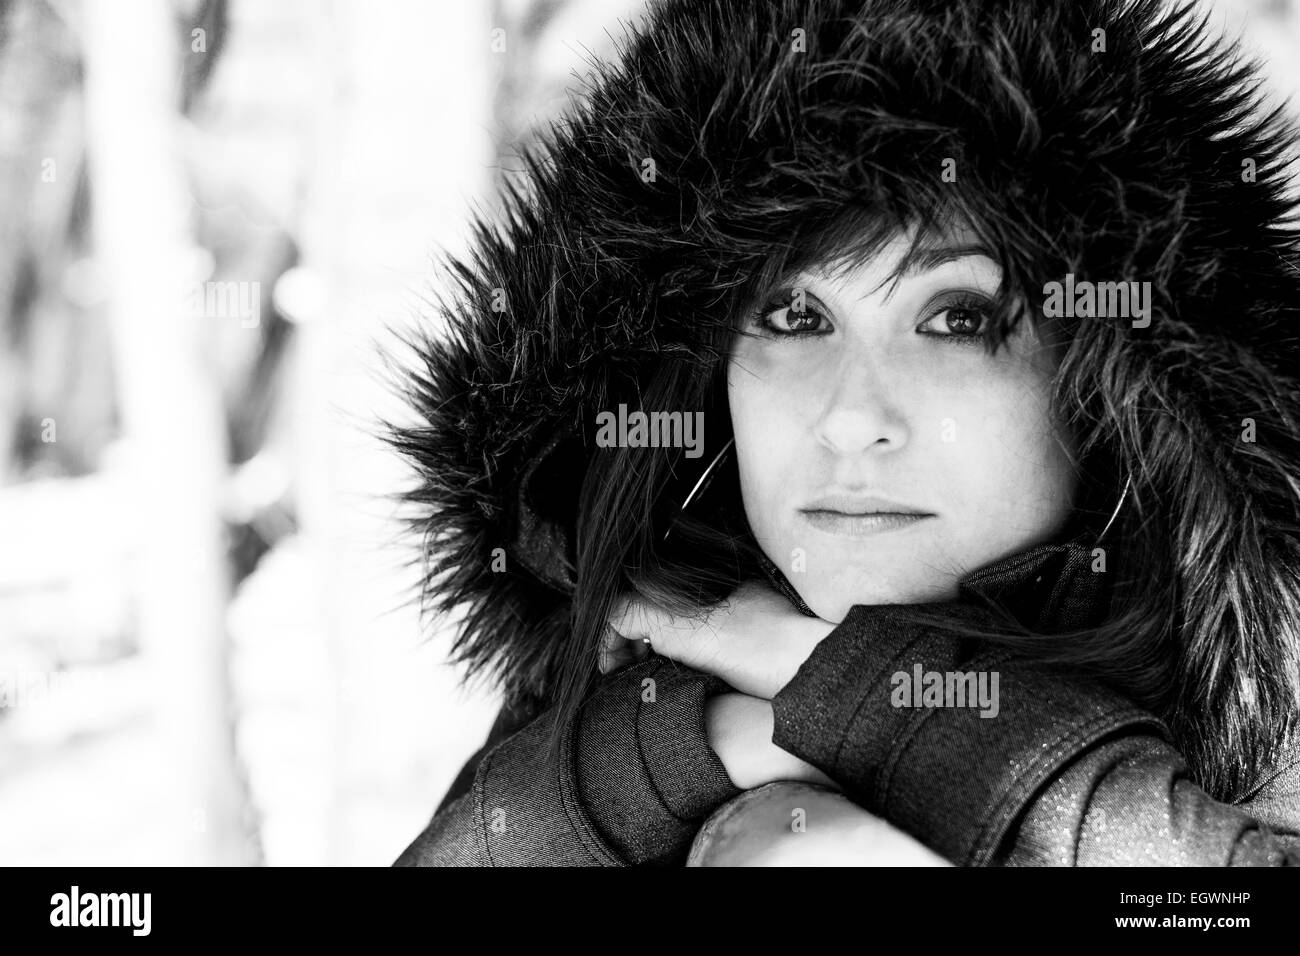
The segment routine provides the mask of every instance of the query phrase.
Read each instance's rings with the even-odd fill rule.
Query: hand
[[[606,664],[626,658],[630,651],[618,643],[647,641],[655,652],[692,668],[718,676],[736,690],[752,696],[770,700],[789,682],[820,641],[832,631],[836,625],[798,613],[786,598],[762,583],[750,582],[743,585],[718,606],[697,616],[675,616],[636,597],[626,597],[616,604],[609,620],[611,630],[602,653],[601,670],[607,670]]]
[[[780,782],[749,790],[723,805],[708,818],[696,835],[686,866],[952,866],[949,862],[905,832],[856,805],[843,795],[803,783]]]

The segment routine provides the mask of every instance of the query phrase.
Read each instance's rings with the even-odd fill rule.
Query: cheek
[[[814,391],[819,378],[814,349],[802,357],[762,347],[747,348],[740,346],[727,368],[727,395],[736,442],[736,458],[740,473],[741,499],[751,532],[773,561],[783,567],[792,545],[792,499],[815,484],[817,463],[814,430],[820,398]]]
[[[743,356],[732,360],[728,367],[728,399],[744,507],[753,531],[760,540],[774,532],[789,484],[791,470],[797,469],[800,456],[804,454],[812,427],[806,419],[806,402],[793,401],[792,396],[800,396],[798,372],[762,360],[761,353],[753,357]]]
[[[1063,520],[1073,501],[1076,477],[1072,459],[1073,449],[1068,433],[1053,421],[1050,404],[1050,379],[1038,370],[1024,369],[1013,375],[985,380],[957,415],[958,437],[948,445],[947,473],[957,509],[974,519],[970,524],[987,530],[1000,523],[1015,534],[1041,535]]]

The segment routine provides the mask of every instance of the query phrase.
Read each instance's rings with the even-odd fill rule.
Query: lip
[[[830,494],[814,500],[800,510],[801,518],[813,527],[827,533],[845,536],[858,537],[908,528],[934,515],[917,508],[883,497],[868,495]]]

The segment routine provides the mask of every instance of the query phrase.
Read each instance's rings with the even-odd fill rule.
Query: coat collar
[[[976,603],[993,603],[1006,607],[1018,621],[1035,630],[1048,632],[1096,626],[1103,621],[1109,606],[1108,576],[1101,570],[1093,570],[1101,557],[1095,548],[1095,532],[1082,531],[1071,536],[1057,538],[1001,558],[971,573],[959,583],[960,599]],[[767,580],[805,616],[816,616],[777,566],[763,556],[761,561]]]
[[[993,562],[973,572],[959,583],[959,591],[964,599],[989,601],[1002,604],[1024,625],[1040,632],[1047,632],[1095,627],[1103,621],[1109,609],[1109,575],[1105,572],[1104,551],[1096,546],[1096,532],[1084,531],[1036,545]]]

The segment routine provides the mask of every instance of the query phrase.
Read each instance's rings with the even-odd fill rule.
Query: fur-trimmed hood
[[[1256,78],[1191,15],[1153,2],[846,0],[681,0],[654,5],[616,64],[599,66],[581,103],[546,134],[497,222],[476,221],[472,255],[447,261],[437,314],[418,343],[420,362],[404,383],[420,423],[394,430],[394,441],[418,468],[416,528],[423,534],[428,607],[462,610],[454,656],[499,677],[513,699],[546,700],[573,584],[572,515],[599,411],[614,408],[646,363],[669,353],[702,355],[706,331],[735,309],[755,268],[849,205],[866,202],[888,210],[957,208],[1000,254],[1009,287],[1041,306],[1044,282],[1066,276],[1152,283],[1151,323],[1084,321],[1066,358],[1061,383],[1086,443],[1111,446],[1136,462],[1126,520],[1161,522],[1171,542],[1169,616],[1181,624],[1166,650],[1179,660],[1172,715],[1188,741],[1201,732],[1258,749],[1246,726],[1289,727],[1300,695],[1300,388],[1300,267],[1286,172],[1291,130],[1259,109],[1249,85]]]

